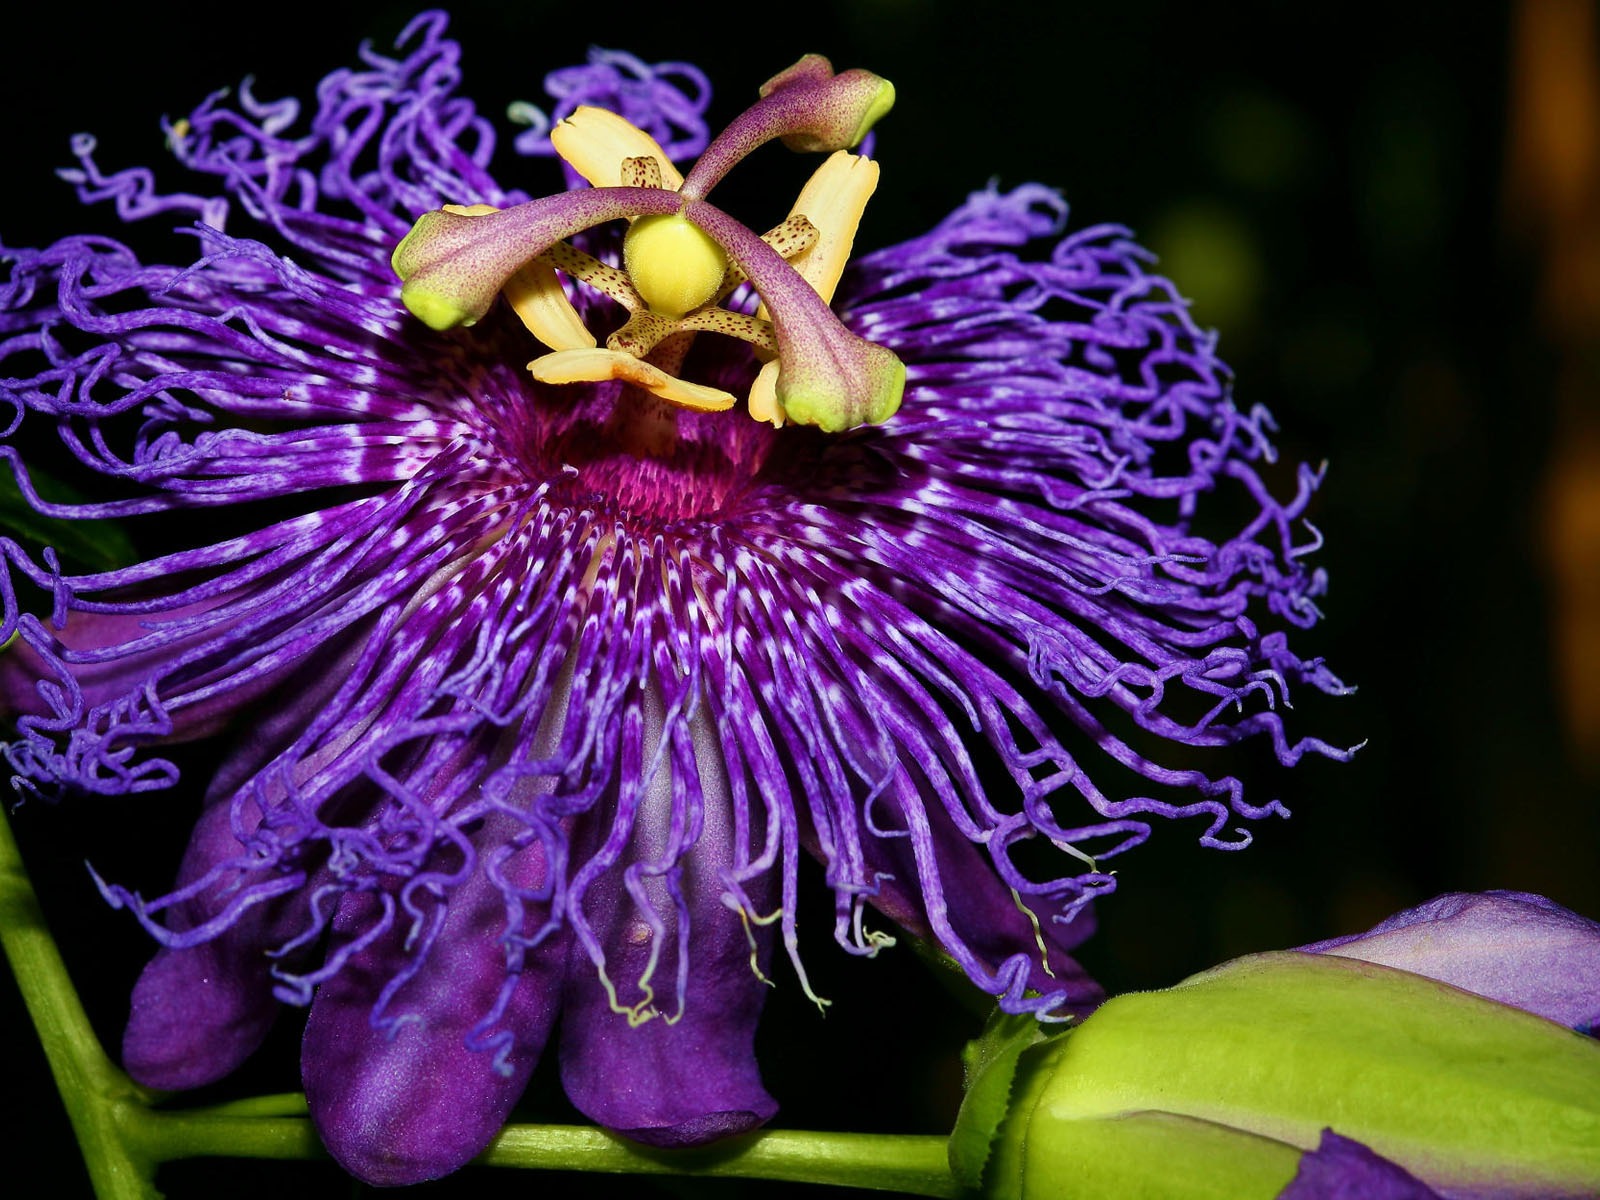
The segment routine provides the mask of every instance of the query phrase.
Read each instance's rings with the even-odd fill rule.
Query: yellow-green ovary
[[[679,214],[644,216],[635,221],[624,238],[624,262],[631,282],[655,314],[678,319],[711,299],[719,288],[727,267],[726,255],[710,237]]]

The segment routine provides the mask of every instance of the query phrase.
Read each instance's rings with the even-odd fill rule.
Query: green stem
[[[633,1144],[595,1128],[558,1126],[510,1125],[477,1161],[487,1165],[585,1170],[636,1174],[666,1174],[779,1180],[890,1191],[950,1200],[963,1194],[949,1170],[946,1138],[939,1136],[887,1135],[780,1130],[757,1133],[694,1151],[657,1151]]]
[[[81,1149],[97,1196],[102,1200],[150,1200],[158,1196],[151,1181],[154,1160],[137,1153],[128,1129],[144,1110],[146,1095],[107,1058],[94,1034],[46,923],[0,804],[0,940],[43,1048]]]
[[[760,1132],[698,1150],[656,1151],[589,1126],[508,1125],[489,1148],[474,1161],[478,1165],[531,1169],[779,1180],[890,1191],[953,1200],[963,1194],[948,1170],[946,1138],[935,1136],[880,1135],[781,1130]],[[195,1157],[303,1159],[323,1154],[308,1118],[240,1115],[244,1105],[237,1103],[200,1110],[142,1113],[134,1134],[152,1157],[162,1161]],[[261,1099],[281,1107],[303,1106],[303,1097],[286,1096]]]
[[[314,1160],[327,1156],[307,1116],[260,1116],[232,1115],[238,1106],[230,1104],[213,1109],[173,1111],[143,1110],[132,1124],[131,1132],[148,1155],[158,1162],[204,1157],[291,1160]]]

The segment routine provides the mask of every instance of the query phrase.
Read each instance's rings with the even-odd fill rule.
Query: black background
[[[1313,518],[1326,535],[1327,622],[1301,641],[1361,689],[1353,698],[1305,704],[1290,729],[1367,746],[1349,766],[1312,761],[1283,777],[1252,767],[1294,812],[1240,855],[1205,851],[1179,826],[1118,863],[1122,890],[1101,908],[1102,931],[1082,957],[1113,988],[1156,987],[1228,956],[1349,932],[1446,889],[1527,888],[1599,916],[1600,751],[1573,718],[1559,664],[1587,663],[1551,614],[1571,600],[1574,571],[1550,518],[1564,492],[1552,466],[1596,413],[1557,386],[1586,344],[1593,383],[1595,328],[1575,336],[1542,306],[1539,244],[1519,234],[1518,179],[1508,176],[1513,14],[1498,5],[1232,5],[1225,14],[1173,0],[1112,6],[838,0],[801,6],[459,5],[452,31],[465,44],[465,91],[495,116],[514,98],[544,103],[541,76],[598,44],[702,65],[718,87],[712,127],[739,109],[763,79],[810,49],[891,77],[900,97],[877,142],[885,176],[857,244],[876,247],[921,232],[989,179],[1056,185],[1073,205],[1073,225],[1121,221],[1157,250],[1238,373],[1238,401],[1274,410],[1285,460],[1331,463]],[[105,169],[164,160],[158,117],[183,115],[208,92],[253,73],[258,97],[309,96],[319,76],[348,62],[364,36],[385,48],[414,10],[389,4],[307,5],[129,8],[91,20],[70,6],[47,7],[6,32],[0,83],[0,244],[32,244],[79,229],[112,230],[110,209],[83,213],[51,169],[69,164],[68,135],[93,130]],[[942,1131],[959,1101],[958,1049],[974,1020],[903,952],[867,965],[847,960],[817,936],[807,964],[836,1005],[821,1020],[785,979],[762,1030],[763,1067],[790,1127]],[[130,920],[100,906],[80,862],[129,862],[150,888],[171,874],[193,806],[188,794],[24,807],[11,818],[92,1015],[114,1046],[132,979],[149,948]],[[10,985],[4,984],[4,1142],[66,1182],[61,1195],[87,1188],[58,1100]],[[359,1194],[333,1167],[235,1163],[167,1168],[160,1179],[171,1195]],[[426,1195],[603,1194],[607,1182],[471,1171]],[[285,1029],[244,1087],[296,1088],[293,1028]],[[791,1195],[766,1185],[624,1182],[629,1195]],[[536,1119],[572,1119],[548,1070],[530,1094]],[[512,156],[507,131],[500,175],[537,191],[545,165]],[[751,183],[725,204],[765,202]]]

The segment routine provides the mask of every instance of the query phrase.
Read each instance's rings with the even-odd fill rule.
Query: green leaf
[[[132,542],[117,522],[103,519],[77,520],[40,514],[31,508],[11,472],[0,471],[0,535],[9,536],[34,552],[50,547],[54,548],[64,570],[70,573],[93,573],[110,571],[129,565],[138,559]],[[84,502],[84,497],[66,485],[34,468],[29,469],[29,479],[40,496],[52,503],[70,505]]]

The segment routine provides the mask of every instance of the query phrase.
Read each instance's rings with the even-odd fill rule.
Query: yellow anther
[[[561,384],[618,380],[634,385],[676,406],[699,411],[724,411],[734,404],[735,398],[725,391],[681,380],[655,366],[627,354],[606,349],[597,348],[558,351],[528,363],[528,368],[536,380],[549,384]]]
[[[544,344],[555,350],[590,348],[596,346],[596,338],[585,326],[570,302],[554,269],[547,264],[536,260],[523,266],[508,281],[502,292],[527,329]]]
[[[624,161],[630,158],[648,156],[656,159],[660,169],[660,187],[674,192],[682,186],[683,178],[655,139],[619,115],[592,106],[581,106],[551,129],[550,140],[559,155],[594,187],[624,185]]]
[[[804,216],[816,230],[816,240],[789,259],[791,264],[825,301],[831,300],[852,249],[855,235],[867,203],[878,184],[880,169],[875,161],[840,150],[825,160],[804,186],[790,213]],[[764,307],[757,315],[767,316]]]
[[[753,419],[770,423],[775,427],[782,427],[784,420],[783,408],[776,395],[776,384],[780,363],[775,359],[763,365],[752,384],[747,401],[747,410]]]
[[[679,214],[641,216],[628,230],[624,239],[624,260],[629,278],[654,313],[671,318],[680,317],[711,300],[717,293],[727,268],[727,257],[714,240]]]

